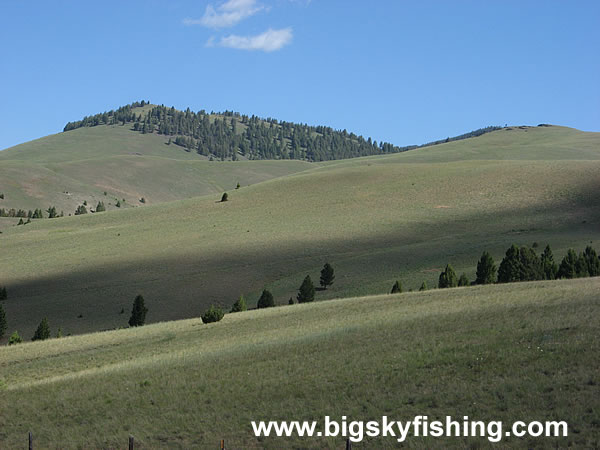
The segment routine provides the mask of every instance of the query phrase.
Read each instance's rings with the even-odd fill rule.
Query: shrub
[[[465,273],[462,273],[458,281],[458,286],[460,287],[469,286],[470,284],[469,280],[466,275]]]
[[[8,345],[14,345],[20,343],[22,343],[22,339],[16,330],[10,337],[8,343]]]
[[[247,307],[245,299],[243,295],[240,295],[239,299],[234,303],[231,309],[231,313],[246,311]]]
[[[211,305],[209,309],[205,311],[203,315],[201,316],[203,323],[207,324],[208,323],[217,322],[221,320],[224,316],[224,313],[221,308]]]
[[[298,303],[310,302],[314,301],[315,293],[315,289],[311,279],[309,275],[307,275],[300,286],[299,291],[297,295],[297,299]]]
[[[43,318],[35,332],[33,338],[32,336],[32,341],[41,340],[45,340],[49,338],[50,336],[50,329],[48,323],[47,318]]]
[[[401,282],[397,280],[394,284],[391,290],[391,294],[400,293],[402,293],[402,286]]]
[[[420,288],[419,287],[419,291],[424,291],[428,290],[428,286],[426,282],[427,281],[423,281],[423,282]]]
[[[143,295],[137,295],[135,299],[133,304],[131,316],[128,322],[131,327],[135,327],[144,325],[146,316],[148,309],[145,307]]]
[[[257,303],[257,307],[258,309],[270,307],[274,307],[275,305],[273,295],[266,289],[264,289]]]

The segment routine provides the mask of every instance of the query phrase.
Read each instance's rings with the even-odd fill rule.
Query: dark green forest
[[[189,109],[180,112],[173,107],[155,106],[145,113],[136,112],[135,109],[150,104],[144,100],[110,111],[86,117],[79,121],[67,123],[63,131],[69,131],[77,128],[104,125],[129,125],[133,131],[144,134],[155,133],[169,137],[169,142],[185,149],[214,159],[227,160],[236,160],[241,157],[252,160],[269,159],[291,159],[311,161],[322,161],[401,152],[420,147],[416,145],[399,147],[386,142],[380,142],[344,131],[324,126],[313,126],[245,115],[231,111],[217,113],[204,111],[194,112]],[[463,135],[425,144],[430,145],[477,136],[500,128],[498,127],[487,127]]]

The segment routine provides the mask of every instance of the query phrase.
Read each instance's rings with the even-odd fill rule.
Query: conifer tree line
[[[415,145],[399,147],[386,142],[380,142],[342,130],[335,130],[330,127],[292,123],[271,118],[243,115],[237,112],[208,113],[204,110],[194,112],[189,109],[181,111],[161,105],[153,107],[145,113],[135,113],[134,108],[149,104],[142,100],[115,110],[84,118],[80,121],[67,123],[63,131],[69,131],[77,128],[101,125],[132,124],[132,130],[143,134],[152,133],[169,136],[169,144],[173,142],[191,152],[224,160],[237,160],[239,154],[248,159],[291,159],[311,161],[322,161],[401,152],[420,147]],[[487,127],[459,136],[425,144],[430,145],[477,136],[501,127]]]
[[[477,264],[476,279],[472,284],[464,272],[459,278],[450,263],[440,274],[438,281],[438,288],[449,288],[474,284],[485,284],[543,280],[567,279],[600,276],[600,259],[594,248],[588,245],[585,250],[577,254],[574,249],[569,249],[559,264],[555,262],[551,247],[547,245],[541,255],[538,256],[534,248],[526,246],[518,246],[513,244],[507,250],[499,266],[497,266],[489,252],[484,251]],[[402,293],[402,284],[397,280],[392,287],[390,294]],[[427,290],[427,286],[424,281],[419,291]]]

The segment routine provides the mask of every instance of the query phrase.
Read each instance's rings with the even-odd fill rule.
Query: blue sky
[[[183,109],[231,110],[289,121],[331,126],[400,145],[417,144],[490,125],[551,123],[600,132],[600,1],[422,1],[232,0],[226,1],[140,0],[90,2],[4,0],[0,1],[0,102],[0,149],[63,130],[64,123],[142,99]]]

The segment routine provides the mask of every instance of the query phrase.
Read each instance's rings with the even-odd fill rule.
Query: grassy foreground
[[[343,448],[343,439],[305,438],[254,438],[250,420],[321,420],[326,415],[360,420],[379,419],[385,414],[396,420],[411,420],[413,415],[426,414],[431,420],[449,415],[480,420],[524,421],[567,420],[570,436],[559,439],[503,439],[502,447],[560,447],[591,448],[600,446],[600,347],[600,278],[564,281],[521,283],[336,300],[227,315],[219,324],[203,325],[199,319],[155,324],[136,329],[112,331],[0,348],[0,442],[5,449],[24,446],[29,429],[34,432],[39,448],[123,448],[130,433],[145,448],[218,448],[219,439],[225,438],[229,448]],[[487,439],[445,439],[409,438],[409,447],[489,447]],[[395,439],[381,438],[357,444],[355,448],[391,448],[397,446]]]

